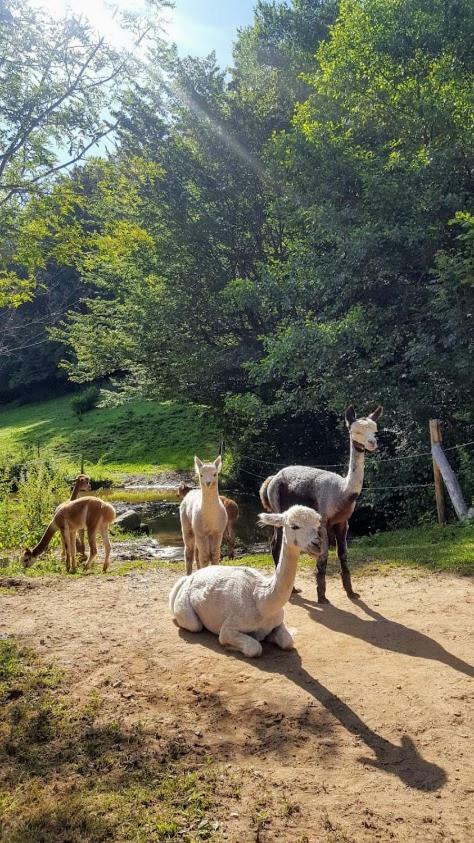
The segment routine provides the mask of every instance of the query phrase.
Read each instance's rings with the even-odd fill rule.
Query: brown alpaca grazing
[[[75,479],[71,492],[70,501],[76,500],[81,492],[91,492],[91,486],[90,477],[84,474],[79,474]],[[79,530],[76,542],[76,548],[80,556],[81,562],[86,558],[85,547],[85,539],[84,530]],[[66,557],[66,549],[63,542],[62,551],[62,561],[65,561]]]
[[[228,555],[230,559],[234,559],[235,539],[235,525],[239,517],[239,508],[236,502],[233,500],[221,495],[220,499],[225,508],[227,515],[227,525],[223,535],[223,541],[226,542],[228,549]],[[182,500],[192,488],[184,483],[181,483],[178,488],[178,497]]]
[[[53,519],[38,543],[33,549],[25,549],[22,558],[23,567],[30,567],[39,555],[45,551],[55,533],[60,530],[62,541],[66,549],[66,571],[76,573],[76,534],[78,530],[87,530],[89,545],[89,555],[85,567],[90,569],[97,555],[96,534],[100,533],[102,537],[105,551],[103,571],[108,569],[111,546],[109,538],[108,529],[116,517],[114,506],[95,497],[84,497],[73,501],[69,501],[59,505],[55,511]]]

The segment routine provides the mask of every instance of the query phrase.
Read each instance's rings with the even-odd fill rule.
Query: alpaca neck
[[[57,528],[53,520],[48,527],[40,540],[36,546],[32,550],[32,556],[36,557],[43,553],[49,545],[53,536],[58,528]]]
[[[218,489],[218,483],[211,487],[201,486],[202,504],[204,511],[212,511],[219,507],[219,502],[220,504]]]
[[[348,472],[345,479],[345,491],[350,494],[360,494],[363,485],[364,475],[365,448],[361,451],[359,450],[360,446],[351,439],[350,442],[350,459]]]
[[[70,499],[70,501],[73,501],[77,499],[79,494],[79,483],[76,483],[73,488],[71,492]]]
[[[263,599],[261,605],[262,609],[266,614],[270,614],[282,608],[288,602],[294,585],[300,552],[300,548],[296,546],[288,544],[284,534],[282,544],[278,565],[269,585],[268,590]]]

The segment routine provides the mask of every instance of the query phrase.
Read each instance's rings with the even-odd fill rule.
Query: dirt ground
[[[312,577],[299,577],[304,593],[294,597],[287,609],[287,622],[297,629],[296,650],[287,654],[265,644],[263,658],[252,661],[222,649],[212,635],[179,632],[168,615],[167,596],[177,575],[162,569],[118,576],[32,581],[32,587],[0,596],[0,633],[18,636],[65,670],[71,699],[83,700],[94,690],[104,698],[108,715],[130,723],[138,721],[187,743],[197,758],[211,755],[239,789],[218,803],[219,839],[241,843],[355,841],[473,841],[474,786],[472,728],[472,627],[474,584],[467,579],[399,573],[358,580],[361,599],[350,603],[336,578],[327,583],[332,606],[317,607]]]

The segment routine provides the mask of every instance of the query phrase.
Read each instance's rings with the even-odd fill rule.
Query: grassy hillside
[[[217,455],[219,435],[216,425],[205,408],[174,403],[136,402],[113,408],[96,409],[84,415],[80,421],[72,411],[69,396],[41,403],[0,410],[0,461],[7,456],[18,457],[29,450],[36,455],[39,446],[42,457],[50,453],[63,458],[76,471],[80,464],[80,455],[84,454],[87,468],[98,464],[111,472],[144,473],[172,469],[191,469],[194,452],[205,458]]]

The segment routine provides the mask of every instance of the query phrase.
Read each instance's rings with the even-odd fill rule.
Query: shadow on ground
[[[360,598],[353,602],[367,614],[368,619],[363,619],[354,613],[329,604],[322,606],[300,595],[293,595],[292,602],[304,608],[312,619],[326,628],[364,641],[379,648],[413,657],[437,661],[472,678],[474,677],[474,667],[450,653],[436,641],[424,633],[387,618],[370,607]]]
[[[339,722],[350,734],[358,737],[373,753],[373,757],[362,757],[358,760],[365,765],[378,769],[397,777],[410,788],[426,791],[437,790],[445,784],[447,777],[443,768],[423,758],[409,734],[402,735],[400,745],[395,744],[380,735],[373,729],[343,700],[309,673],[303,666],[301,658],[297,650],[284,652],[269,644],[265,644],[264,655],[251,663],[262,672],[279,675],[285,680],[298,686],[311,696],[328,712],[332,719]],[[182,638],[193,645],[204,646],[222,654],[223,649],[215,636],[207,632],[195,634],[180,629],[179,633]],[[229,658],[237,659],[248,662],[240,653],[229,652]],[[300,598],[295,598],[304,604],[310,602]],[[324,607],[324,612],[330,611],[335,607]],[[305,725],[304,719],[301,726],[304,733]],[[432,643],[436,651],[435,642]]]

